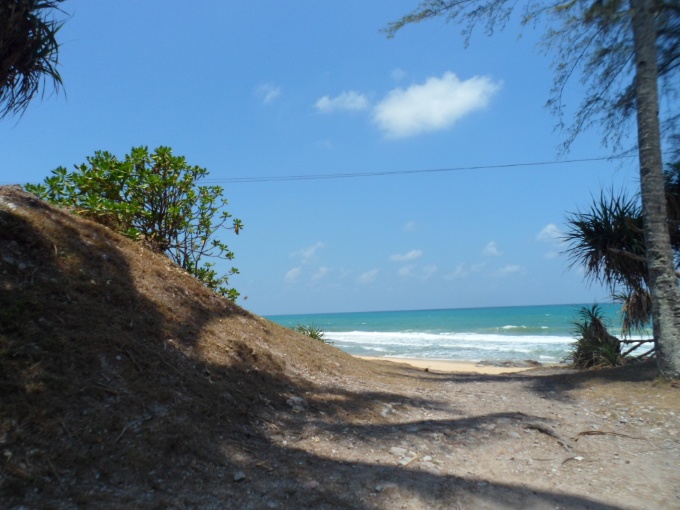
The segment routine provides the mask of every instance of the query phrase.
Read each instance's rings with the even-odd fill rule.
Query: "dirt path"
[[[537,370],[507,375],[445,374],[385,363],[376,365],[374,379],[334,388],[327,385],[325,393],[294,395],[289,401],[291,411],[261,418],[270,431],[269,445],[244,445],[242,467],[225,489],[238,508],[301,508],[418,509],[523,508],[663,509],[680,508],[680,423],[678,389],[666,383],[609,380],[603,375],[581,376],[560,370]],[[338,408],[327,407],[332,395],[341,402]],[[360,402],[350,403],[360,394]]]
[[[144,461],[130,461],[130,442],[150,428],[160,416],[128,423],[114,440],[128,452],[128,464],[119,464],[104,476],[105,459],[89,462],[78,472],[54,466],[55,479],[40,491],[5,500],[11,509],[55,508],[284,509],[602,509],[680,509],[680,401],[677,383],[654,381],[653,370],[632,368],[581,374],[562,369],[538,369],[502,375],[434,372],[403,365],[358,360],[353,378],[331,372],[308,375],[317,382],[312,386],[291,386],[279,404],[255,405],[245,424],[224,429],[224,435],[214,434],[208,452],[175,444],[155,469],[139,470]],[[180,428],[195,426],[198,416]],[[141,447],[138,456],[154,454]]]

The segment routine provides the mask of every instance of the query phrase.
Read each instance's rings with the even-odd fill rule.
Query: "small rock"
[[[520,439],[521,437],[519,433],[513,430],[510,430],[506,432],[506,434],[507,436],[514,439]]]
[[[394,411],[391,405],[389,404],[385,404],[380,414],[384,417],[386,417],[390,414],[394,412]]]
[[[245,479],[247,477],[246,476],[245,472],[241,471],[236,471],[238,472],[235,472],[233,479],[235,482],[239,482]]]
[[[380,482],[382,483],[378,483],[375,487],[375,491],[378,492],[386,492],[392,490],[392,491],[396,491],[398,487],[396,483],[390,482]]]
[[[401,457],[405,455],[407,451],[405,448],[395,447],[391,447],[389,451],[389,454],[396,456]]]
[[[306,401],[302,398],[298,396],[292,396],[287,400],[287,404],[295,409],[296,407],[302,408],[306,405]]]
[[[315,480],[311,480],[306,482],[301,486],[306,490],[312,490],[317,489],[320,485],[318,481]]]
[[[430,462],[422,462],[420,465],[423,470],[432,474],[436,475],[440,473],[439,467],[436,465]]]

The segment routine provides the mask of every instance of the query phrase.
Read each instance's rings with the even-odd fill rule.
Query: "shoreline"
[[[384,361],[394,363],[408,364],[416,368],[423,369],[430,371],[453,373],[476,373],[488,375],[495,375],[520,372],[538,368],[562,367],[567,365],[560,363],[545,363],[540,365],[516,367],[510,366],[507,367],[488,364],[483,364],[484,362],[453,360],[429,359],[364,356],[354,356],[360,359],[371,361]]]

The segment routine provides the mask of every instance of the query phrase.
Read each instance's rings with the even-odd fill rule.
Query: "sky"
[[[568,213],[586,209],[601,189],[638,191],[637,160],[570,161],[610,157],[596,129],[580,135],[567,155],[558,149],[566,134],[555,130],[556,120],[545,107],[552,84],[551,57],[538,51],[542,28],[520,30],[517,22],[488,38],[479,30],[465,48],[459,26],[439,20],[406,27],[391,40],[380,30],[417,6],[417,0],[395,0],[388,2],[298,0],[245,2],[154,0],[66,0],[62,5],[68,16],[59,36],[63,90],[34,100],[23,115],[0,121],[1,184],[40,182],[60,165],[71,169],[99,149],[122,157],[134,146],[167,147],[210,172],[205,183],[223,186],[229,212],[246,226],[239,235],[224,230],[219,236],[237,256],[232,262],[218,262],[216,269],[226,271],[234,264],[241,272],[229,280],[241,293],[238,303],[258,315],[606,302],[608,290],[584,280],[582,269],[571,266],[561,239]],[[582,86],[574,79],[562,97],[568,111],[581,100]]]

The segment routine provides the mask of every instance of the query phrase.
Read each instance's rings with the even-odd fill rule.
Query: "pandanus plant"
[[[57,68],[59,48],[56,36],[63,23],[52,18],[52,14],[63,0],[0,0],[0,118],[23,112],[45,82],[51,81],[56,91],[63,83]]]
[[[572,266],[582,266],[588,279],[602,283],[610,289],[614,298],[623,303],[623,333],[627,334],[636,329],[643,329],[651,321],[651,302],[648,285],[648,275],[642,213],[638,197],[630,197],[608,190],[595,199],[588,210],[571,213],[567,219],[568,229],[563,239],[570,245],[565,252],[570,256]],[[675,255],[676,271],[680,262],[680,163],[668,165],[665,175],[665,186],[668,216],[667,222]]]

